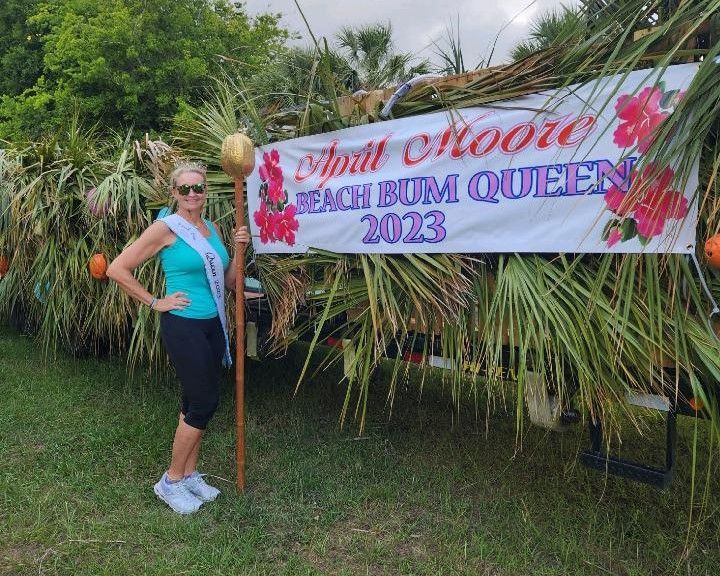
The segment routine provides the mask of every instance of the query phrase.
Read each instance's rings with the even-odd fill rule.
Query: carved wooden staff
[[[244,296],[245,256],[246,244],[236,243],[235,247],[236,261],[236,282],[235,286],[236,302],[236,455],[237,476],[236,485],[239,492],[244,492],[245,486],[245,431],[244,408],[245,325],[245,300]],[[244,179],[253,171],[255,162],[253,145],[251,140],[243,134],[237,133],[226,137],[223,141],[221,151],[221,161],[223,169],[228,175],[234,178],[235,190],[235,213],[236,229],[244,225]]]

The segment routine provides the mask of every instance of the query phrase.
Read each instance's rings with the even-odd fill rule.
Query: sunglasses
[[[198,194],[203,194],[205,191],[205,183],[197,183],[195,184],[188,184],[178,185],[174,188],[183,196],[186,196],[192,191]]]

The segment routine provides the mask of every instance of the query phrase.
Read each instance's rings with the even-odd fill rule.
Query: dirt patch
[[[34,543],[20,543],[11,545],[0,553],[0,571],[9,570],[8,574],[18,573],[18,569],[36,566],[38,561],[44,550],[44,548]]]

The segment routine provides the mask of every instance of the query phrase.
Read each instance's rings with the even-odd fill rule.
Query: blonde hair
[[[206,182],[206,177],[207,169],[203,164],[195,162],[184,161],[176,164],[169,176],[169,184],[171,189],[175,187],[177,179],[182,175],[186,173],[195,173],[201,175]]]

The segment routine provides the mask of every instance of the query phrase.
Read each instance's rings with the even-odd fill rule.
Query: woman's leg
[[[197,464],[202,436],[209,420],[216,410],[219,399],[219,371],[221,359],[225,349],[225,341],[219,319],[199,320],[187,319],[165,313],[161,319],[161,332],[165,346],[183,389],[182,408],[174,439],[171,463],[167,473],[173,481],[194,473]]]
[[[173,444],[171,462],[167,472],[168,476],[171,481],[180,480],[186,476],[185,472],[192,459],[196,462],[199,451],[200,442],[204,431],[189,425],[181,419],[176,430]],[[194,463],[191,471],[194,470]]]
[[[219,400],[219,389],[220,367],[225,350],[225,339],[219,319],[208,320],[204,327],[209,349],[208,361],[206,365],[206,375],[207,381],[210,385],[209,397],[217,397],[215,404],[216,407]],[[184,472],[185,477],[189,476],[196,470],[202,441],[202,433],[196,444],[186,460]],[[181,413],[181,420],[184,418]],[[211,410],[214,414],[215,409]]]
[[[183,476],[186,477],[192,474],[196,470],[198,458],[199,458],[200,447],[202,440],[202,434],[201,434],[187,458],[185,463]],[[184,423],[184,416],[181,412],[179,419],[178,427],[180,427],[180,424]]]
[[[171,480],[179,480],[185,476],[186,467],[190,466],[194,469],[199,451],[199,446],[205,427],[217,404],[217,383],[210,380],[208,372],[213,359],[213,351],[208,341],[203,321],[183,318],[165,312],[161,318],[161,332],[164,344],[182,387],[182,407],[178,424],[174,436],[171,461],[167,474]]]

